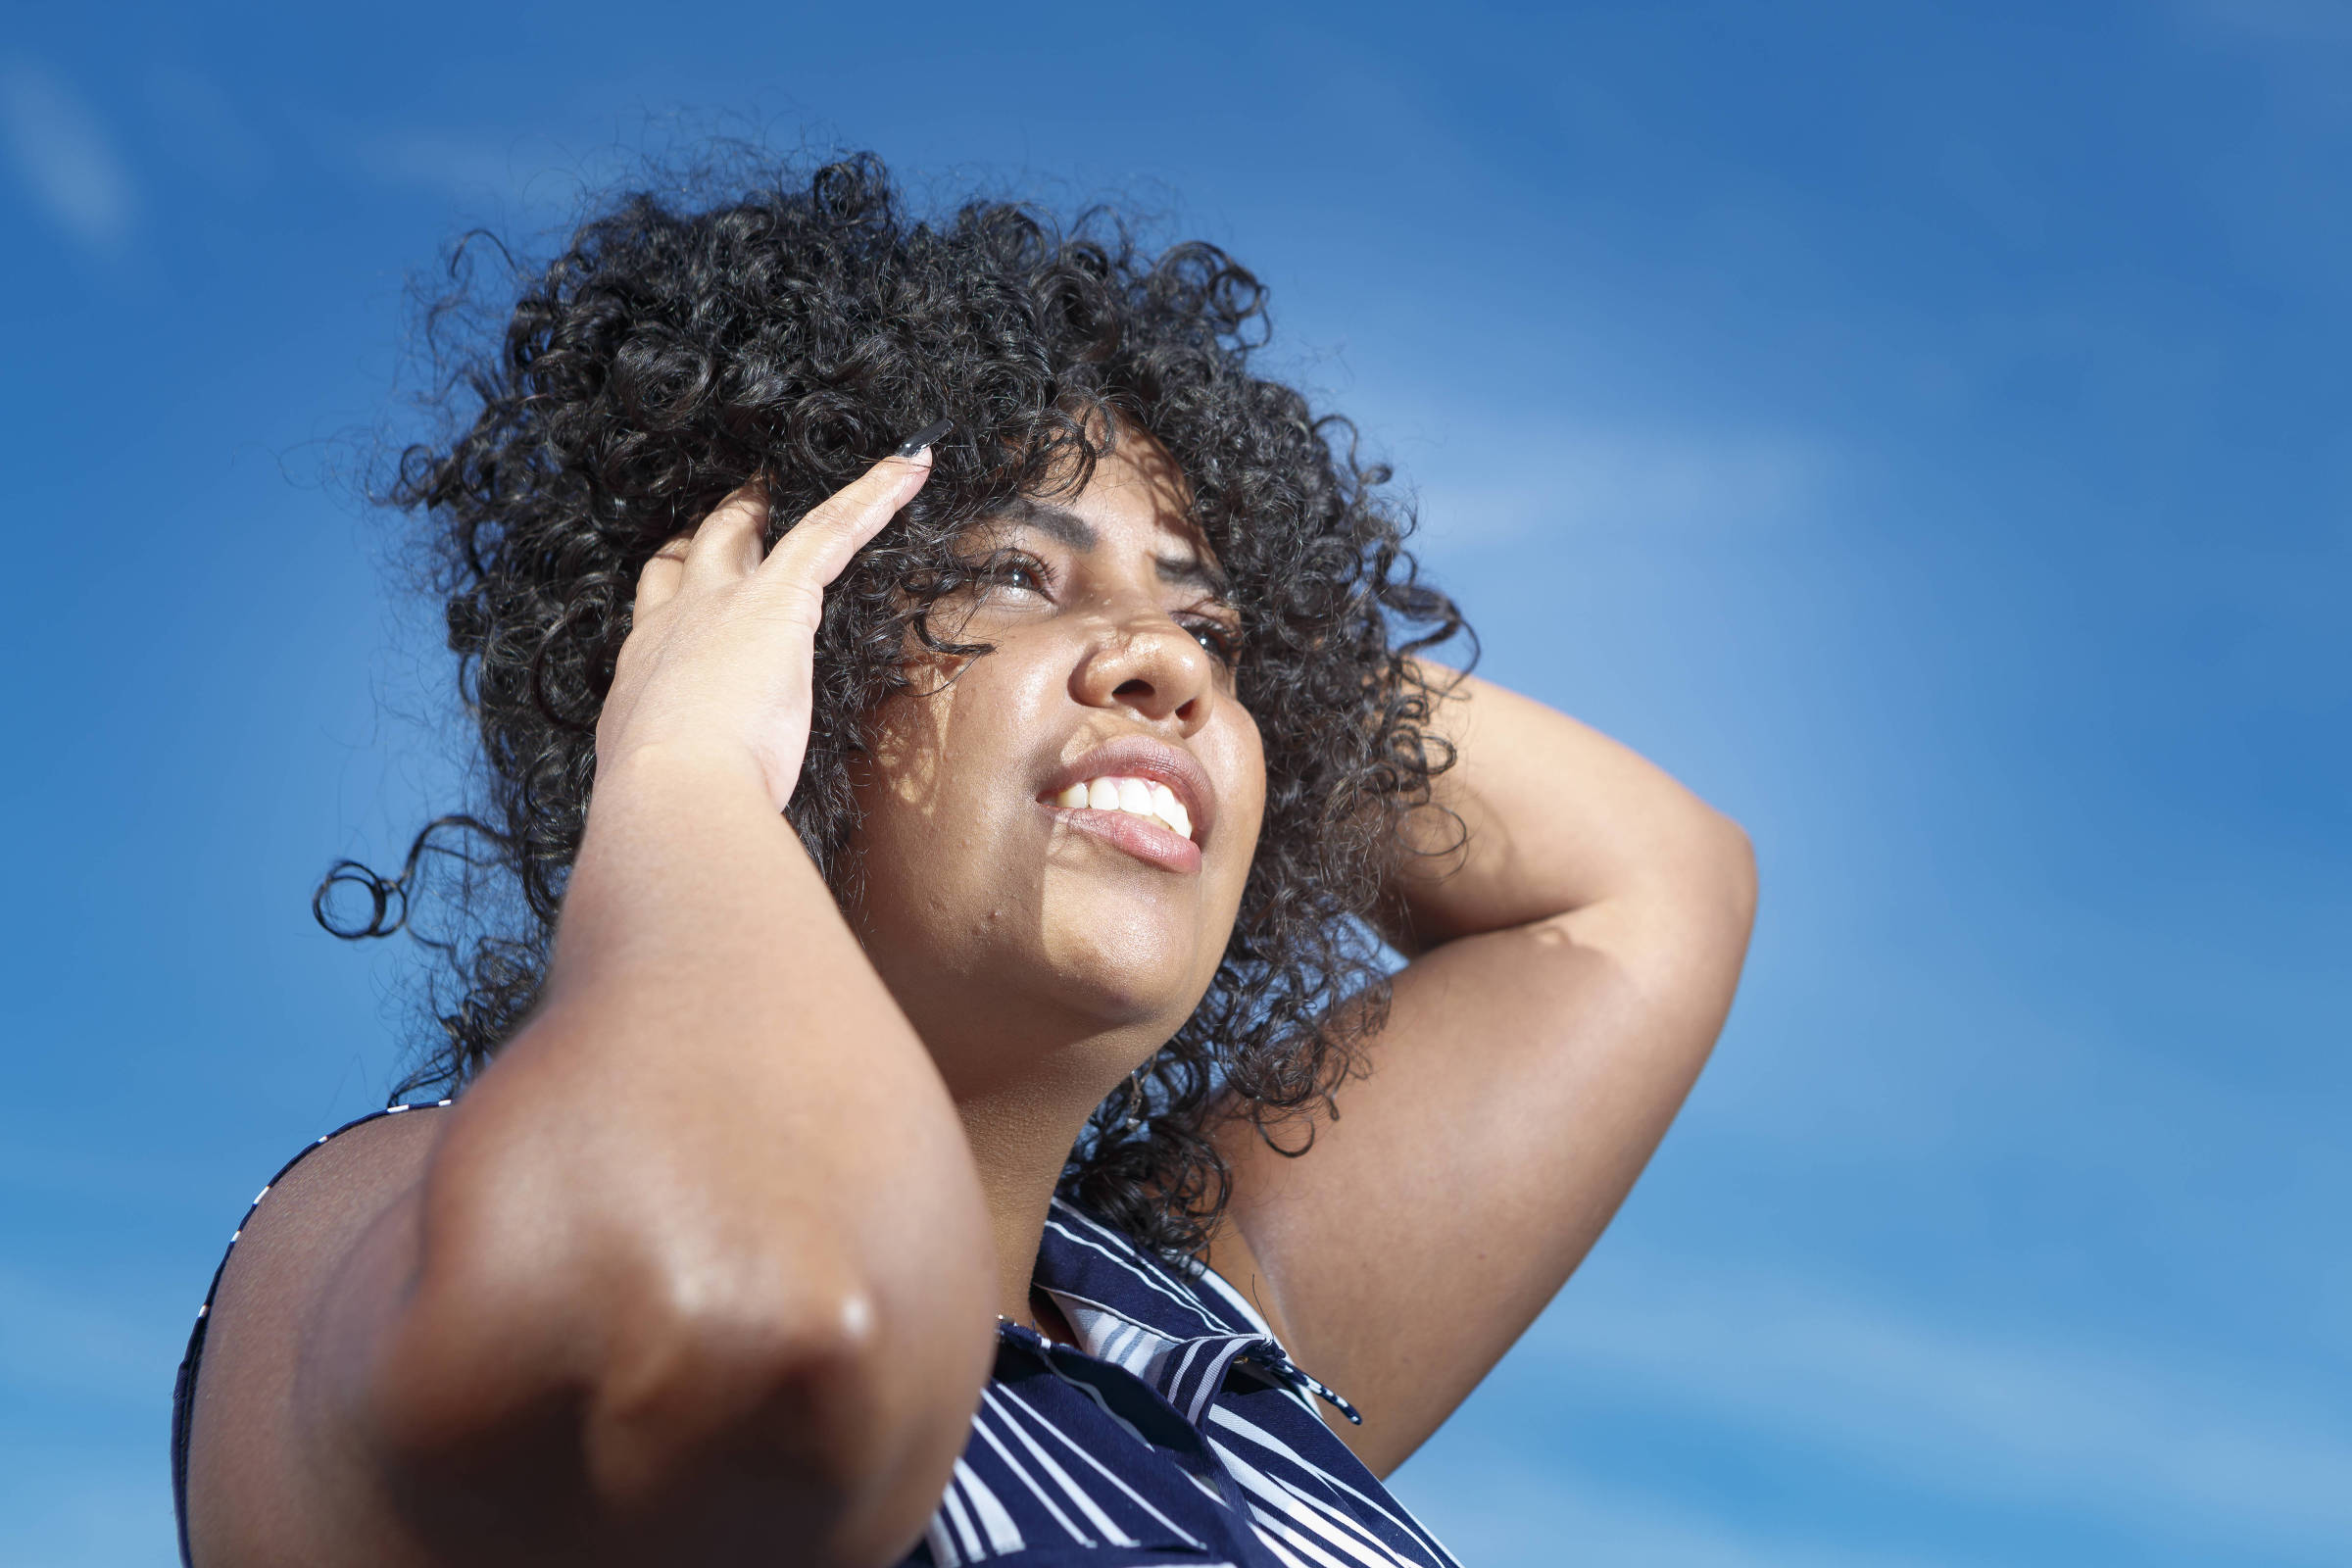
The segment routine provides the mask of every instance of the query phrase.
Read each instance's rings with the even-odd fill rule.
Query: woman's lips
[[[1040,803],[1059,807],[1073,786],[1112,785],[1123,798],[1129,783],[1166,791],[1183,809],[1166,815],[1177,836],[1200,846],[1210,842],[1216,813],[1215,791],[1205,767],[1188,750],[1142,733],[1113,736],[1054,767],[1038,781]],[[1083,803],[1071,800],[1066,809],[1119,806],[1131,814],[1149,819],[1155,811],[1144,802],[1096,798]]]
[[[1158,820],[1121,810],[1058,807],[1049,801],[1039,803],[1070,829],[1102,839],[1141,860],[1177,874],[1190,875],[1200,872],[1203,858],[1200,847]]]
[[[1038,805],[1072,829],[1102,839],[1139,859],[1177,874],[1197,874],[1202,865],[1202,848],[1210,839],[1216,811],[1215,794],[1207,771],[1188,750],[1145,734],[1132,732],[1110,737],[1052,770],[1039,781]],[[1074,797],[1082,787],[1088,798],[1082,802]]]
[[[1073,808],[1114,809],[1159,821],[1180,837],[1195,841],[1189,810],[1168,786],[1147,779],[1114,776],[1071,783],[1052,799],[1054,806]]]

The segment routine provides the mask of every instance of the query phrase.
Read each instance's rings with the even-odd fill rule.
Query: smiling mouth
[[[1072,784],[1037,800],[1065,828],[1105,843],[1137,860],[1179,876],[1197,876],[1203,868],[1203,853],[1192,837],[1189,807],[1163,784],[1128,775],[1107,774]]]
[[[1158,824],[1190,843],[1193,839],[1193,823],[1185,806],[1166,785],[1133,776],[1106,775],[1071,784],[1053,798],[1052,804],[1061,808],[1119,812]]]

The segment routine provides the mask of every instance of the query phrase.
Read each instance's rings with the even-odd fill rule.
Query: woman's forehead
[[[1150,548],[1164,564],[1193,563],[1221,590],[1223,576],[1210,544],[1192,514],[1192,493],[1179,466],[1156,440],[1130,427],[1122,427],[1117,444],[1098,460],[1085,484],[1073,493],[1065,487],[1050,487],[1045,494],[1018,497],[993,509],[974,525],[987,533],[1019,526],[1034,527],[1073,550],[1088,554],[1102,547],[1107,535]]]

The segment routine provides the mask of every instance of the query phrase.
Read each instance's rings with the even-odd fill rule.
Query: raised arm
[[[970,1151],[936,1068],[863,956],[781,811],[797,778],[808,725],[810,649],[821,589],[922,482],[924,464],[888,460],[761,553],[764,505],[739,494],[643,575],[634,628],[600,727],[598,783],[540,1009],[453,1109],[390,1118],[325,1148],[262,1203],[223,1279],[197,1394],[188,1500],[196,1568],[245,1564],[675,1564],[752,1560],[871,1566],[897,1560],[922,1527],[961,1447],[989,1356],[995,1264]]]
[[[1606,1226],[1680,1107],[1727,1016],[1756,901],[1752,856],[1743,833],[1643,759],[1563,714],[1491,684],[1464,676],[1435,724],[1459,749],[1459,765],[1439,779],[1438,800],[1468,831],[1459,853],[1409,860],[1396,885],[1403,916],[1390,938],[1413,959],[1396,977],[1390,1024],[1368,1047],[1369,1076],[1346,1085],[1308,1153],[1294,1160],[1268,1151],[1245,1124],[1230,1128],[1222,1146],[1236,1169],[1236,1200],[1210,1261],[1255,1298],[1303,1364],[1358,1403],[1366,1424],[1342,1431],[1377,1475],[1393,1470],[1439,1426],[1549,1301]],[[1410,826],[1410,840],[1428,849],[1453,842],[1453,823],[1434,810]]]

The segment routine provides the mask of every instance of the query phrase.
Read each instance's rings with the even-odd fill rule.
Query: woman
[[[471,373],[480,413],[446,448],[409,453],[396,496],[435,520],[450,567],[449,624],[488,758],[498,860],[522,896],[523,925],[477,945],[435,1069],[463,1098],[357,1124],[288,1168],[247,1217],[183,1367],[178,1424],[184,1551],[198,1564],[1449,1562],[1381,1487],[1528,1326],[1599,1235],[1682,1102],[1729,1007],[1754,901],[1743,836],[1653,767],[1563,715],[1418,657],[1461,622],[1399,548],[1405,522],[1335,422],[1250,370],[1263,291],[1213,248],[1146,255],[1098,223],[1062,235],[1021,209],[977,203],[937,227],[907,220],[879,164],[862,158],[696,213],[637,197],[592,224],[521,293],[499,351]],[[406,919],[406,882],[375,884],[377,933]],[[1390,979],[1372,932],[1410,957]]]

